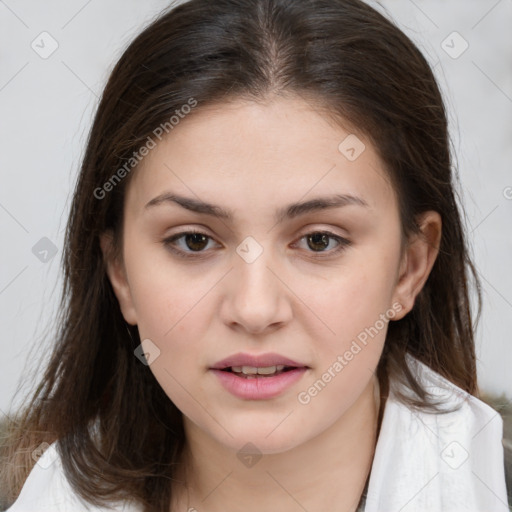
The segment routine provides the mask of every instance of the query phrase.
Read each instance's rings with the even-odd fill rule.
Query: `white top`
[[[447,407],[460,403],[460,409],[452,413],[434,414],[414,411],[397,401],[392,388],[387,400],[373,462],[364,512],[509,512],[505,482],[502,417],[494,409],[450,382],[408,354],[407,359],[413,371],[431,393],[448,398]],[[82,501],[74,492],[65,477],[60,459],[53,442],[40,458],[30,473],[16,502],[9,508],[7,512],[113,512],[142,512],[142,508],[134,503],[112,503],[112,508],[97,508]]]

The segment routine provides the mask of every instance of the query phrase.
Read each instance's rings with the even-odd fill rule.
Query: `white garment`
[[[430,393],[446,399],[446,409],[459,404],[461,409],[450,413],[440,414],[418,413],[398,402],[391,392],[386,405],[371,471],[365,512],[509,512],[505,480],[503,437],[503,421],[499,413],[485,403],[464,391],[413,357],[408,355],[408,365]]]
[[[456,386],[409,355],[408,362],[425,387],[433,394],[447,398],[446,408],[459,403],[461,408],[453,413],[435,414],[414,411],[397,400],[391,388],[385,408],[371,472],[365,508],[365,512],[509,512],[505,483],[502,417],[494,409]],[[111,509],[93,507],[83,502],[74,492],[65,477],[60,459],[54,442],[43,454],[29,475],[18,498],[7,512],[105,512],[114,510],[121,512],[141,512],[141,507],[133,503],[113,504]]]

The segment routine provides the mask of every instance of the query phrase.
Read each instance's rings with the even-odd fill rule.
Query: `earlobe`
[[[100,245],[102,252],[105,265],[105,270],[114,292],[118,300],[121,311],[126,322],[131,325],[137,325],[136,314],[126,273],[124,266],[120,260],[114,256],[113,245],[113,234],[109,231],[100,234]]]
[[[400,266],[399,276],[395,287],[394,300],[400,303],[403,307],[399,314],[393,319],[397,320],[402,318],[413,308],[416,297],[422,289],[426,282],[438,255],[442,232],[442,224],[441,217],[437,211],[426,211],[420,217],[419,225],[422,232],[413,237],[409,242],[404,253]]]

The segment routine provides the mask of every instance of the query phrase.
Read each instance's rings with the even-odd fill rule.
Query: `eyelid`
[[[313,258],[327,258],[332,257],[337,255],[341,252],[348,247],[352,245],[352,241],[345,237],[334,232],[329,229],[316,229],[312,228],[314,229],[309,229],[298,237],[296,241],[291,245],[295,246],[303,239],[309,235],[316,234],[322,234],[326,235],[330,238],[336,240],[339,244],[333,249],[325,251],[305,251],[312,255]]]
[[[315,228],[310,226],[299,235],[291,245],[295,247],[298,243],[309,235],[316,234],[324,234],[338,242],[338,246],[333,249],[325,251],[304,251],[310,253],[312,257],[317,259],[333,257],[348,247],[352,245],[352,241],[330,229],[322,228]],[[197,251],[184,251],[173,246],[173,242],[180,239],[186,235],[191,234],[195,234],[204,235],[205,237],[218,243],[215,238],[207,233],[203,229],[189,227],[182,230],[176,233],[166,237],[161,241],[166,248],[180,257],[184,259],[190,258],[197,259],[209,257],[209,250]]]
[[[175,247],[174,242],[189,234],[198,234],[203,235],[209,239],[208,241],[213,240],[217,243],[214,237],[211,236],[203,231],[196,228],[186,228],[181,231],[171,235],[163,238],[161,242],[166,248],[178,256],[184,259],[189,258],[193,258],[198,259],[203,258],[208,256],[207,251],[200,251],[196,252],[190,251],[184,251]]]

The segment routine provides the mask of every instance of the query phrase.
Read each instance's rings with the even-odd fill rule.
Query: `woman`
[[[478,398],[472,319],[468,293],[470,272],[478,285],[455,199],[445,110],[433,73],[417,48],[398,28],[360,0],[220,0],[193,0],[168,10],[136,38],[113,69],[96,114],[75,192],[65,239],[63,318],[54,354],[31,403],[13,425],[4,482],[15,502],[9,510],[83,510],[88,502],[97,510],[156,511],[314,510],[351,511],[507,511],[500,417]]]

